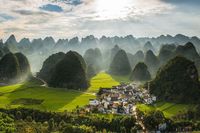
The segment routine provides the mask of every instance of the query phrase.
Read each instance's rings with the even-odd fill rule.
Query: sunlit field
[[[88,104],[89,100],[96,97],[94,93],[95,92],[97,92],[100,87],[111,87],[119,84],[117,81],[113,80],[111,76],[105,73],[100,73],[91,79],[91,86],[87,91],[83,92],[72,90],[65,90],[57,88],[51,88],[38,85],[34,83],[27,83],[12,85],[10,86],[0,87],[0,107],[3,108],[11,108],[22,107],[38,109],[42,110],[55,111],[64,111],[66,110],[70,111],[74,109],[78,106],[80,107],[85,105]],[[29,101],[27,104],[27,100]],[[40,101],[40,103],[37,102]]]
[[[67,90],[65,91],[60,89],[52,88],[37,86],[31,86],[24,84],[17,84],[19,85],[15,85],[7,87],[1,87],[0,90],[1,95],[0,98],[0,107],[7,108],[22,107],[38,109],[44,110],[57,111],[71,110],[75,108],[76,108],[77,105],[82,106],[88,103],[88,99],[96,97],[93,95],[75,91],[71,90]],[[40,104],[35,104],[31,105],[31,103],[27,105],[25,104],[17,103],[14,101],[20,101],[18,100],[23,98],[28,99],[42,100],[44,101]]]
[[[187,112],[190,108],[190,110],[194,109],[196,105],[182,104],[177,104],[165,102],[160,102],[156,103],[153,107],[152,105],[139,104],[138,103],[137,108],[140,110],[146,113],[151,111],[158,110],[163,112],[165,116],[165,117],[170,118],[180,113],[182,113]]]
[[[130,83],[131,82],[129,78],[130,78],[130,75],[120,76],[112,75],[112,78],[116,81],[122,83],[122,82],[125,83]]]
[[[89,89],[88,88],[88,92],[93,92],[91,93],[97,92],[100,87],[105,88],[111,88],[113,86],[119,85],[119,82],[111,77],[110,75],[104,72],[102,72],[96,75],[96,76],[92,78],[90,83],[91,85]]]
[[[119,85],[120,80],[123,81],[129,81],[124,77],[114,77],[104,72],[101,72],[91,79],[91,85],[88,89],[87,91],[83,92],[72,90],[65,90],[57,88],[52,88],[41,86],[35,83],[29,83],[31,82],[26,83],[13,85],[9,86],[0,87],[0,108],[13,108],[22,107],[38,109],[46,111],[56,111],[61,112],[66,110],[71,111],[77,107],[78,106],[80,107],[85,105],[88,104],[89,100],[95,98],[95,93],[98,92],[98,91],[100,87],[105,88],[109,88],[113,86]],[[195,105],[178,104],[170,103],[166,103],[160,102],[153,106],[148,105],[140,104],[137,105],[138,109],[139,109],[144,112],[150,112],[148,111],[158,110],[162,111],[167,118],[169,118],[181,112],[185,112],[189,109],[191,109],[195,107]],[[37,101],[41,101],[41,103],[37,103]],[[30,101],[29,102],[27,103],[26,99]],[[118,81],[114,80],[118,78]],[[32,103],[28,103],[31,101]]]

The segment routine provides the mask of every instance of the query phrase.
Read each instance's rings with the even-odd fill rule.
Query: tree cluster
[[[83,133],[104,132],[120,132],[133,133],[137,131],[138,130],[142,130],[140,126],[136,124],[136,119],[132,116],[114,115],[111,119],[106,116],[102,115],[94,114],[83,114],[85,115],[80,114],[67,112],[59,113],[48,112],[44,112],[37,110],[19,108],[17,109],[9,109],[11,110],[0,109],[0,112],[2,112],[14,117],[17,132],[24,133],[21,131],[25,131],[27,127],[32,130],[34,131],[43,132],[59,132],[68,133],[69,131],[73,133]]]
[[[160,69],[156,76],[154,80],[150,82],[150,93],[155,94],[153,95],[157,96],[158,100],[162,100],[171,102],[180,103],[198,103],[200,100],[199,96],[200,92],[200,88],[199,84],[197,68],[193,62],[183,57],[177,56],[171,60],[164,66]]]

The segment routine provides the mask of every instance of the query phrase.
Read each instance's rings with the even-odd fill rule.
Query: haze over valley
[[[0,120],[0,132],[11,133],[92,133],[96,132],[101,133],[111,132],[116,133],[157,132],[200,132],[200,121],[200,51],[200,2],[196,0],[87,0],[0,0]]]

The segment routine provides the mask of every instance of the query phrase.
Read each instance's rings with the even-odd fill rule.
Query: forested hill
[[[164,66],[159,70],[154,80],[150,82],[150,92],[155,95],[156,95],[159,100],[160,100],[177,103],[191,103],[189,104],[199,103],[200,99],[200,86],[198,73],[196,68],[193,62],[183,57],[181,57],[177,56],[171,60]]]

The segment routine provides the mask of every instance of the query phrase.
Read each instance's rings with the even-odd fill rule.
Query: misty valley
[[[92,35],[81,38],[76,37],[69,39],[60,39],[56,40],[52,37],[34,39],[24,38],[18,41],[13,34],[6,41],[0,40],[0,130],[8,133],[12,132],[23,133],[73,133],[115,132],[128,133],[156,131],[167,132],[187,132],[200,130],[200,85],[199,81],[200,67],[200,39],[197,37],[190,37],[180,34],[174,36],[168,35],[162,35],[154,38],[146,37],[137,38],[130,35],[122,37],[118,36],[110,37],[103,36],[99,38]]]

